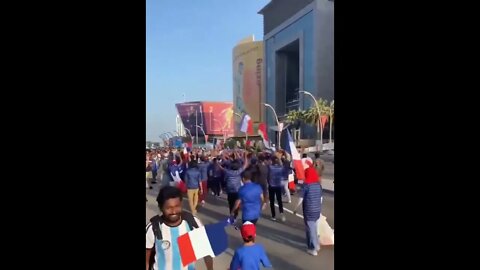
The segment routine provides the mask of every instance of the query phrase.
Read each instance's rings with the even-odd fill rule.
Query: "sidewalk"
[[[322,189],[327,192],[334,193],[334,186],[333,179],[324,178],[321,182],[322,186]]]

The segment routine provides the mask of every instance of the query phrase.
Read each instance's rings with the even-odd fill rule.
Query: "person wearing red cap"
[[[240,230],[244,243],[244,245],[236,250],[231,262],[229,270],[260,270],[260,262],[266,268],[271,268],[272,265],[266,254],[265,250],[263,246],[255,243],[256,231],[255,224],[248,221],[242,225]]]
[[[317,256],[320,249],[320,246],[318,242],[316,221],[320,218],[322,197],[322,190],[319,181],[319,177],[313,162],[310,158],[306,157],[303,161],[305,170],[305,179],[301,194],[300,199],[297,205],[294,209],[294,215],[298,207],[302,204],[306,236],[307,252],[308,253],[313,256]]]

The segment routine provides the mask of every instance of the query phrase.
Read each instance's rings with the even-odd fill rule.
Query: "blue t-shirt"
[[[239,248],[235,251],[234,257],[232,259],[230,266],[230,270],[240,270],[238,269],[247,270],[260,270],[260,263],[262,263],[264,267],[270,268],[272,266],[270,262],[262,245],[255,244],[251,246],[243,246]]]
[[[209,163],[207,162],[201,162],[203,163],[199,163],[198,166],[199,169],[201,174],[201,179],[202,181],[206,181],[208,178],[207,169],[208,171]]]
[[[201,174],[198,168],[190,168],[186,170],[185,177],[185,182],[188,190],[189,189],[198,189],[200,186],[201,178]]]
[[[239,199],[241,200],[242,214],[242,218],[245,222],[245,220],[252,220],[260,218],[261,208],[261,194],[263,193],[262,188],[258,184],[250,182],[251,183],[247,183],[239,189]]]
[[[239,190],[241,186],[241,173],[245,170],[242,168],[238,170],[234,170],[226,169],[225,171],[226,189],[227,193],[237,193]]]
[[[285,169],[283,166],[279,165],[269,165],[269,169],[268,182],[271,187],[280,187],[282,186],[281,182],[283,178],[283,174],[285,170]]]

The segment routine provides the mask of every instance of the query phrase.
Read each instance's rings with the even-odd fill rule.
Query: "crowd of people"
[[[291,195],[299,192],[300,201],[295,207],[295,212],[302,205],[305,226],[307,251],[310,255],[317,256],[320,246],[318,241],[316,221],[320,219],[322,190],[321,185],[321,176],[325,168],[322,160],[316,154],[314,160],[303,154],[304,179],[297,179],[290,155],[283,150],[258,152],[241,149],[226,149],[220,150],[162,148],[146,152],[146,187],[151,189],[156,184],[160,186],[157,202],[164,217],[160,229],[164,236],[163,240],[155,239],[152,224],[159,221],[151,221],[147,226],[147,262],[154,260],[153,269],[193,269],[193,266],[182,267],[178,262],[179,256],[172,237],[195,227],[187,224],[190,219],[197,225],[201,223],[197,216],[197,210],[206,203],[205,199],[209,194],[215,198],[226,192],[229,212],[233,224],[240,229],[245,245],[235,252],[230,269],[258,269],[260,262],[266,267],[272,266],[262,247],[254,243],[255,235],[255,225],[261,216],[261,212],[270,204],[271,221],[276,221],[278,216],[282,222],[286,221],[283,206],[283,197],[286,197],[286,203],[292,203]],[[187,195],[191,218],[181,207],[182,193]],[[166,241],[173,247],[169,249],[159,249],[158,245],[163,246]],[[205,258],[207,269],[214,269],[210,259]],[[277,203],[279,216],[276,212],[275,202]],[[296,185],[289,185],[293,180]],[[157,255],[152,255],[153,249]]]

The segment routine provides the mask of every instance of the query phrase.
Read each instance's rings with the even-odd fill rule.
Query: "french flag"
[[[213,257],[217,256],[226,250],[228,246],[228,237],[225,231],[225,227],[229,223],[226,221],[213,224],[209,224],[189,232],[178,237],[177,240],[183,265],[184,267],[204,257],[209,256]]]
[[[271,149],[274,151],[275,151],[275,148],[271,147],[270,144],[268,137],[268,135],[266,125],[265,123],[260,123],[258,127],[258,134],[262,137],[263,143],[266,148]]]
[[[289,130],[287,129],[288,140],[288,144],[286,149],[289,154],[291,155],[293,163],[295,169],[295,173],[298,179],[304,180],[305,178],[304,169],[301,157],[292,139],[292,137]]]
[[[248,131],[250,126],[253,127],[253,126],[251,122],[251,117],[247,114],[246,113],[243,117],[240,130],[245,133],[246,132]]]

